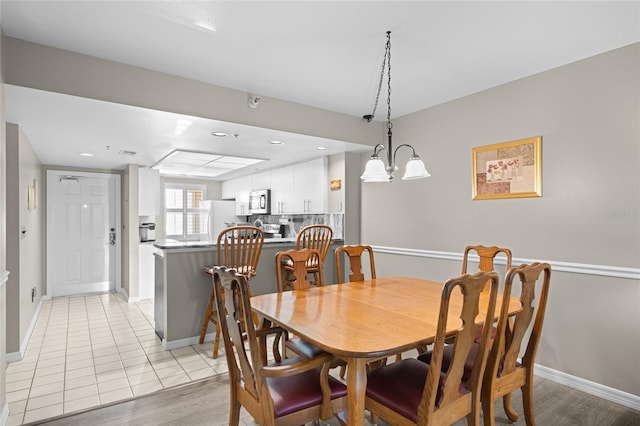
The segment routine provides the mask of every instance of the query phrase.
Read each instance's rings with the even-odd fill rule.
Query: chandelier
[[[369,122],[373,119],[377,107],[386,68],[388,80],[387,111],[387,147],[382,144],[378,144],[374,147],[374,151],[370,158],[366,164],[364,172],[360,178],[365,182],[390,182],[394,179],[394,174],[398,169],[396,162],[396,155],[399,149],[405,147],[411,149],[412,153],[406,165],[405,172],[402,179],[407,180],[425,178],[430,176],[424,164],[411,145],[407,144],[399,145],[394,151],[392,141],[391,100],[391,65],[390,61],[391,57],[391,32],[387,30],[387,39],[378,90],[372,114],[366,115],[362,117]],[[387,163],[386,167],[380,156],[381,151],[386,151]]]

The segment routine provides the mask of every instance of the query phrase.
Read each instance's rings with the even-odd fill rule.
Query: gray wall
[[[443,280],[460,273],[460,261],[439,259],[446,253],[460,254],[468,243],[510,247],[516,260],[547,260],[555,264],[545,326],[537,362],[544,366],[640,396],[640,284],[637,278],[640,258],[640,45],[635,44],[406,116],[394,121],[394,143],[412,143],[433,176],[424,180],[362,185],[362,241],[377,246],[417,250],[409,255],[390,252],[376,256],[378,274],[411,275]],[[471,189],[471,152],[474,147],[520,139],[542,135],[542,197],[473,201]],[[615,277],[621,268],[633,268],[632,279]],[[606,271],[596,276],[589,274],[592,267]]]
[[[7,334],[6,349],[8,353],[19,352],[32,322],[35,321],[36,309],[44,293],[43,249],[44,245],[42,189],[42,165],[23,132],[16,124],[8,123],[6,130],[6,146],[7,164],[5,169],[7,186],[7,229],[11,230],[7,237],[7,268],[11,272],[7,285]],[[37,182],[37,192],[36,209],[27,210],[27,188],[33,184],[34,178]],[[36,297],[32,301],[31,290],[36,287]],[[21,238],[21,226],[26,230],[25,238]]]
[[[640,292],[638,280],[583,273],[592,266],[639,268],[639,194],[638,91],[640,86],[639,45],[634,45],[393,120],[395,144],[412,143],[433,176],[425,180],[362,187],[361,241],[374,245],[402,249],[415,249],[419,254],[376,254],[377,274],[412,275],[443,280],[459,272],[459,261],[431,256],[428,251],[459,254],[466,244],[493,244],[510,247],[517,259],[551,260],[556,266],[541,351],[537,361],[543,365],[640,396],[640,369],[632,370],[640,356]],[[383,142],[382,124],[273,99],[263,99],[260,110],[247,110],[245,93],[8,38],[5,39],[6,83],[156,109],[360,143]],[[542,135],[543,139],[543,198],[471,201],[471,147]],[[559,272],[562,261],[586,265],[577,272]],[[616,359],[618,367],[603,368],[603,360]]]

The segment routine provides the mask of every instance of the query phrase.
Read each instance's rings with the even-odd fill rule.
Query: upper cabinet
[[[250,175],[222,182],[221,194],[222,192],[222,199],[228,200],[235,199],[236,205],[236,216],[245,216],[249,215],[249,194],[252,189],[252,179]]]
[[[227,200],[232,200],[237,198],[237,194],[243,192],[250,192],[252,189],[252,180],[251,176],[245,176],[238,178],[229,180],[222,182],[221,191],[222,199]]]
[[[327,213],[327,162],[326,157],[321,158],[294,165],[294,213]]]
[[[160,185],[160,179],[159,170],[151,169],[144,167],[139,167],[138,188],[138,194],[139,198],[138,213],[139,216],[160,216],[160,196],[161,192]]]
[[[236,199],[237,215],[248,215],[248,195],[251,190],[271,189],[271,214],[275,215],[288,214],[322,214],[327,212],[327,194],[328,190],[327,171],[327,157],[321,158],[269,171],[256,173],[250,176],[230,180],[222,183],[222,199]],[[246,211],[241,210],[245,207],[246,202]]]
[[[271,171],[261,172],[255,173],[251,175],[251,189],[254,190],[271,189]]]
[[[294,213],[294,168],[292,166],[271,170],[271,214],[287,214]]]

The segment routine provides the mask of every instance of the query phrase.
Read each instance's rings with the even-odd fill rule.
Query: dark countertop
[[[164,250],[173,250],[196,249],[208,249],[216,247],[216,242],[208,241],[182,241],[172,240],[158,240],[152,245],[156,248]],[[273,238],[264,240],[264,246],[290,245],[295,244],[296,240],[295,238]],[[343,242],[343,239],[334,239],[331,244],[339,244]]]

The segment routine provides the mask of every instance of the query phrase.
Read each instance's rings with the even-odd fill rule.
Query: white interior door
[[[49,295],[56,296],[114,291],[118,282],[120,249],[119,212],[120,175],[55,171],[49,170],[47,174],[47,290]]]

